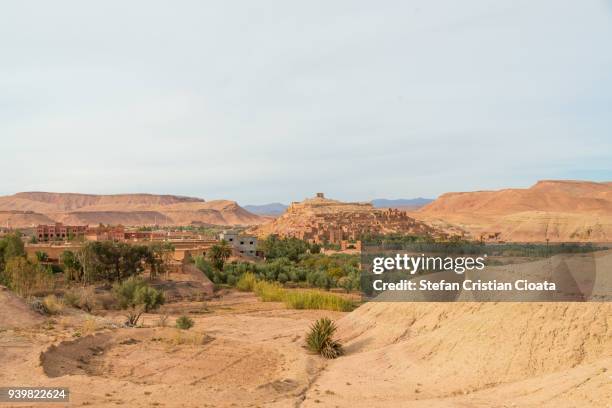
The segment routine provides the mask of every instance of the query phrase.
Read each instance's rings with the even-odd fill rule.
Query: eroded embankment
[[[311,394],[307,397],[342,406],[383,401],[391,406],[400,402],[424,400],[442,402],[447,399],[479,392],[489,393],[498,386],[555,375],[582,367],[590,367],[585,373],[583,379],[575,378],[576,383],[597,377],[597,381],[604,381],[612,352],[612,305],[605,303],[380,303],[372,302],[361,307],[339,321],[339,337],[345,340],[347,356],[333,362],[317,382],[315,389],[333,390],[334,394],[327,398]]]

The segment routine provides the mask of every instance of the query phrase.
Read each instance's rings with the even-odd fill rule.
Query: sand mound
[[[9,328],[20,328],[32,326],[42,322],[44,319],[41,315],[31,310],[24,300],[11,292],[5,286],[0,286],[0,328],[4,329]]]
[[[531,384],[521,392],[540,392],[534,388],[545,389],[541,378],[554,378],[565,387],[563,393],[573,391],[572,384],[592,380],[598,384],[592,392],[603,392],[612,355],[612,305],[608,303],[370,303],[361,307],[339,321],[339,336],[346,342],[347,356],[334,362],[318,382],[319,389],[332,387],[333,378],[344,378],[336,394],[343,396],[330,399],[341,406],[352,404],[359,406],[376,405],[375,401],[388,400],[387,405],[404,406],[407,400],[428,400],[432,405],[443,406],[455,398],[483,398],[491,405],[501,389],[517,382],[525,381]]]

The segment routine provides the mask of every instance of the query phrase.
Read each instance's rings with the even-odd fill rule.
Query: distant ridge
[[[61,222],[79,225],[89,225],[98,223],[132,225],[180,225],[203,224],[230,225],[257,225],[265,219],[249,212],[233,201],[227,200],[206,201],[201,198],[172,195],[144,194],[117,194],[103,195],[72,193],[34,192],[23,192],[8,196],[0,196],[0,225],[23,228],[32,226],[40,223]]]
[[[439,222],[447,223],[459,227],[477,239],[492,237],[496,240],[542,242],[547,241],[587,241],[608,242],[612,241],[612,183],[570,180],[542,180],[528,188],[512,188],[493,191],[458,192],[443,194],[436,200],[411,214],[418,219],[435,224]]]
[[[276,202],[277,203],[273,203],[258,205],[245,205],[243,208],[250,212],[254,214],[268,216],[278,216],[285,212],[288,206],[284,204]]]
[[[434,199],[423,198],[419,197],[420,198],[408,199],[375,199],[371,201],[372,205],[376,208],[392,208],[413,209],[417,209],[426,205],[434,201]]]

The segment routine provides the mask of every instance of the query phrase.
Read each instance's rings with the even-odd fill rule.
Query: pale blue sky
[[[32,190],[101,193],[152,192],[234,199],[243,204],[299,200],[319,190],[343,200],[429,196],[451,191],[531,186],[537,179],[562,178],[612,180],[612,0],[416,1],[107,1],[14,1],[0,3],[0,166],[3,176],[0,195]]]

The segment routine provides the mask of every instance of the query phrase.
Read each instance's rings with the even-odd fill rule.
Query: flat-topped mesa
[[[443,194],[436,200],[414,213],[417,218],[429,222],[438,222],[454,226],[463,230],[474,238],[499,241],[536,242],[554,241],[559,242],[609,242],[612,237],[612,183],[569,180],[542,180],[528,188],[512,188],[490,191],[480,191]]]
[[[435,232],[432,228],[408,216],[405,211],[394,209],[377,209],[369,202],[351,202],[347,203],[326,198],[320,193],[315,197],[307,199],[301,202],[293,202],[285,214],[273,221],[254,229],[253,232],[261,236],[275,234],[284,237],[294,237],[316,243],[340,243],[344,240],[356,240],[366,234],[404,233],[409,234],[427,234]]]
[[[0,225],[8,225],[15,228],[30,228],[39,224],[52,224],[59,222],[69,225],[119,224],[133,226],[166,225],[194,225],[200,223],[222,225],[254,225],[263,222],[264,218],[246,211],[235,202],[228,200],[218,200],[206,201],[200,198],[171,195],[141,194],[124,194],[102,195],[70,193],[26,192],[8,196],[0,196],[0,211],[20,211],[20,213],[0,213]]]

